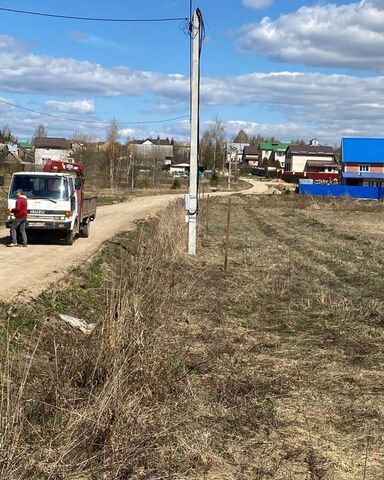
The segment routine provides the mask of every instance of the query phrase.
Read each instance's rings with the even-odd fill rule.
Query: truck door
[[[76,205],[76,201],[75,190],[74,185],[73,178],[68,178],[66,181],[67,187],[69,191],[70,204],[70,208],[72,212],[76,212],[77,210]]]

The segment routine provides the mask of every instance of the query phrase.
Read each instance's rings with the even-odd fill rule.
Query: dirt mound
[[[273,187],[270,187],[266,193],[266,194],[271,195],[276,195],[274,194],[280,195],[282,192],[279,190]]]

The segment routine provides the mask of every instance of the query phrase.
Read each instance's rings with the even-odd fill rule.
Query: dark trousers
[[[11,230],[12,243],[17,244],[17,230],[19,230],[22,240],[22,242],[25,246],[27,243],[27,238],[25,229],[26,227],[26,219],[19,219],[15,218],[13,221],[12,225]]]

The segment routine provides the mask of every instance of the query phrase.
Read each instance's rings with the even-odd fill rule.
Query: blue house
[[[342,174],[342,182],[344,185],[359,186],[369,186],[378,187],[384,185],[384,138],[343,138],[341,144]]]

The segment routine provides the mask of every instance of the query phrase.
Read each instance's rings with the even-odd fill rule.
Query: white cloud
[[[241,129],[245,130],[250,135],[256,135],[260,134],[266,136],[274,136],[278,138],[282,141],[291,141],[289,140],[300,138],[308,141],[315,136],[323,143],[328,141],[328,143],[333,144],[337,142],[340,138],[332,138],[329,131],[325,129],[315,129],[309,126],[305,126],[299,123],[277,123],[273,124],[269,123],[261,123],[239,120],[234,120],[230,121],[224,122],[224,127],[228,138],[233,138],[239,131]]]
[[[255,128],[262,128],[260,124],[266,123],[271,135],[287,138],[291,136],[306,136],[304,132],[308,132],[309,136],[320,136],[316,131],[322,132],[322,138],[336,138],[344,132],[355,131],[364,134],[381,136],[384,129],[384,76],[327,75],[323,73],[273,72],[269,73],[252,73],[230,77],[203,77],[201,96],[202,115],[213,117],[224,106],[228,115],[231,107],[253,107]],[[101,119],[95,113],[94,97],[122,97],[128,106],[129,97],[142,97],[139,109],[153,119],[154,113],[160,113],[164,116],[182,115],[188,112],[189,90],[189,78],[177,73],[165,74],[154,72],[132,70],[126,67],[109,68],[95,63],[68,58],[55,58],[11,51],[0,48],[0,82],[2,95],[17,93],[50,96],[55,97],[43,105],[33,104],[32,108],[37,110],[52,109],[58,112],[72,112],[79,120],[76,125],[63,119],[53,120],[31,112],[26,112],[0,103],[2,122],[17,126],[19,135],[31,135],[35,127],[44,119],[51,125],[50,132],[63,130],[63,135],[70,135],[74,129],[88,133],[105,131],[105,118]],[[168,136],[188,137],[188,122],[175,122],[161,127],[163,133],[168,132]],[[135,126],[133,132],[141,138],[151,133],[153,126]],[[277,120],[274,125],[265,121],[263,112],[269,110]],[[82,123],[81,118],[101,123],[92,124]],[[129,124],[126,131],[122,128],[123,137],[131,131]],[[26,99],[20,105],[29,107]],[[130,116],[123,121],[138,119]],[[10,37],[5,42],[14,42]],[[69,100],[64,98],[69,96],[74,97]]]
[[[126,46],[110,40],[101,37],[88,34],[84,32],[78,31],[73,31],[68,35],[75,41],[79,43],[83,43],[97,48],[107,48],[115,50],[119,50],[121,51],[126,50]]]
[[[168,76],[154,72],[132,70],[126,67],[119,66],[112,68],[107,68],[99,64],[70,58],[55,58],[30,54],[23,55],[8,50],[4,51],[0,50],[0,84],[3,91],[10,92],[68,96],[88,95],[109,97],[126,96],[137,96],[149,91],[172,93],[172,96],[187,99],[189,86],[188,79],[182,75],[173,74]]]
[[[291,63],[298,63],[315,66],[340,67],[369,70],[384,71],[384,1],[364,1],[344,5],[326,4],[318,4],[310,7],[304,6],[293,13],[282,15],[275,21],[266,16],[260,23],[243,26],[239,33],[239,44],[241,48],[259,54],[264,55],[276,61]]]
[[[129,128],[120,128],[118,131],[119,137],[124,141],[127,139],[134,139],[135,137],[135,129]]]
[[[77,100],[71,102],[53,101],[49,101],[45,102],[44,107],[49,110],[58,112],[73,113],[92,113],[95,111],[94,100]]]
[[[19,41],[19,40],[13,37],[6,35],[0,35],[0,50],[8,51],[10,50],[20,52],[24,51],[27,46],[26,42]]]
[[[230,107],[253,106],[255,128],[267,128],[269,134],[282,138],[315,136],[333,140],[350,131],[355,131],[361,134],[382,136],[384,129],[384,76],[359,78],[351,75],[329,75],[318,73],[281,72],[256,73],[226,78],[202,78],[202,114],[206,116],[211,113],[211,117],[224,106],[228,112]],[[184,105],[184,111],[188,110],[187,103],[178,101],[179,93],[174,98],[174,91],[181,86],[176,82],[186,82],[188,87],[188,79],[171,79],[167,76],[158,76],[154,74],[158,79],[155,84],[148,83],[146,92],[156,94],[153,100],[158,106],[170,104],[174,105],[174,111]],[[29,129],[30,135],[43,118],[37,114],[23,112],[7,105],[8,114],[2,113],[2,121],[15,125],[23,132]],[[164,130],[169,129],[169,136],[188,136],[188,128],[181,128],[182,122],[176,122],[160,127]],[[81,124],[81,117],[75,130],[104,132],[106,126]],[[52,123],[54,129],[64,128],[73,133],[73,122],[50,120],[45,121]],[[267,109],[278,118],[276,125],[263,121],[263,112]],[[135,126],[135,133],[144,132],[139,138],[152,131],[153,126]],[[73,102],[54,102],[67,106]],[[91,120],[98,121],[98,117],[92,116]],[[32,108],[42,110],[37,105]],[[128,131],[121,134],[127,137]],[[262,127],[263,122],[268,125]]]
[[[210,105],[213,113],[222,105],[254,106],[254,117],[260,125],[263,121],[263,112],[267,109],[281,119],[274,125],[267,125],[270,134],[284,139],[293,136],[306,137],[305,132],[312,136],[320,136],[319,131],[324,141],[330,138],[332,142],[351,131],[368,136],[382,136],[384,129],[384,77],[371,77],[361,78],[349,75],[329,75],[318,73],[279,72],[275,73],[256,73],[225,79],[210,78],[203,81],[202,94],[202,103]]]
[[[247,8],[254,9],[261,9],[270,6],[273,2],[273,0],[242,0],[242,4]]]

